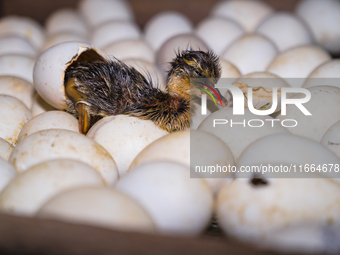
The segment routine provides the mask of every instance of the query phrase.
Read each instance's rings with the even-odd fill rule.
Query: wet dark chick
[[[145,77],[135,69],[114,58],[109,60],[99,57],[94,60],[88,61],[82,61],[81,58],[70,65],[66,71],[64,82],[66,95],[67,99],[68,111],[77,115],[79,119],[79,129],[81,133],[86,134],[91,125],[101,117],[122,114],[153,121],[159,127],[169,132],[187,129],[190,125],[190,99],[199,98],[203,92],[200,88],[208,88],[199,82],[196,86],[190,88],[190,79],[195,78],[207,78],[212,87],[220,77],[221,72],[217,56],[209,52],[187,50],[177,54],[176,58],[170,63],[170,68],[167,79],[166,91],[163,91],[153,86],[151,79]],[[222,104],[227,103],[223,97]]]

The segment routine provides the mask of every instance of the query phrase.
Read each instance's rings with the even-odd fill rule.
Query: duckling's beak
[[[228,105],[228,102],[226,98],[222,96],[219,90],[208,84],[204,83],[203,85],[204,85],[206,89],[201,89],[206,92],[209,96],[207,98],[212,101],[216,104],[218,104],[224,107]]]

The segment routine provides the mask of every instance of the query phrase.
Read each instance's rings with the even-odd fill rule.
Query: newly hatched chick
[[[212,88],[217,82],[221,74],[221,70],[218,57],[211,52],[186,50],[178,53],[176,57],[170,64],[170,68],[167,79],[166,92],[154,87],[152,83],[151,79],[145,77],[135,69],[114,58],[108,60],[100,57],[94,61],[88,61],[80,59],[70,65],[66,71],[64,82],[67,101],[68,111],[78,115],[79,119],[79,129],[81,133],[86,134],[91,125],[101,117],[121,114],[125,114],[143,119],[152,121],[161,128],[169,132],[186,129],[190,126],[190,99],[197,100],[203,94],[205,89],[211,89],[218,93],[212,93],[224,107],[227,101],[221,96],[219,92]],[[190,90],[190,80],[193,78],[207,78],[202,82],[195,82]]]

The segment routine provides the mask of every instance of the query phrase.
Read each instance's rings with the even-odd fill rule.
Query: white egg
[[[41,97],[48,103],[57,109],[62,110],[66,108],[66,99],[64,89],[64,74],[68,66],[75,62],[80,57],[86,55],[87,61],[91,61],[101,57],[100,53],[88,44],[80,42],[66,42],[53,46],[41,54],[38,58],[34,67],[33,75],[35,88]]]
[[[87,43],[89,41],[87,37],[83,35],[74,33],[72,32],[63,32],[61,33],[55,34],[47,38],[43,47],[43,51],[44,51],[53,46],[61,43],[68,42],[76,41],[77,42],[83,42]]]
[[[291,171],[283,172],[265,172],[263,177],[276,178],[288,178],[313,177],[309,175],[316,173],[319,174],[320,178],[327,176],[333,178],[340,174],[333,171],[335,170],[329,171],[331,167],[327,164],[340,164],[340,159],[331,151],[319,143],[303,137],[285,134],[274,134],[276,135],[267,136],[257,140],[248,146],[244,151],[239,159],[237,164],[238,168],[249,166],[272,165],[284,165],[289,167]],[[249,172],[239,172],[235,175],[238,177],[246,177],[253,176],[253,173]],[[321,168],[320,172],[311,170],[310,170],[313,163],[316,169],[319,165]],[[326,164],[327,169],[321,167]]]
[[[26,17],[12,16],[6,16],[0,20],[0,36],[9,35],[15,35],[23,37],[27,40],[33,45],[36,50],[40,50],[42,47],[45,39],[44,30],[40,24],[34,20],[30,18]]]
[[[83,18],[77,11],[70,8],[65,8],[63,9],[59,9],[52,13],[47,19],[45,23],[45,25],[46,33],[50,36],[55,34],[66,33],[71,33],[80,34],[86,37],[88,33],[88,29],[84,19]]]
[[[223,59],[220,59],[221,71],[221,78],[235,79],[235,80],[241,76],[241,74],[237,67],[228,61]]]
[[[87,136],[100,144],[109,152],[116,162],[120,175],[121,176],[125,174],[134,158],[148,145],[159,138],[169,133],[168,132],[159,128],[151,120],[143,120],[133,117],[121,115],[110,117],[106,117],[100,120],[88,131]]]
[[[91,27],[96,27],[109,21],[116,20],[121,20],[125,21],[133,19],[133,14],[130,6],[127,1],[123,0],[95,0],[97,1],[89,0],[81,0],[78,7],[83,16],[84,16]]]
[[[10,36],[4,36],[0,37],[0,55],[15,54],[22,55],[35,58],[34,57],[36,56],[36,51],[32,45],[26,40],[21,37],[12,35]]]
[[[106,187],[81,187],[67,191],[66,191],[54,197],[41,207],[37,214],[38,218],[52,219],[81,224],[87,224],[101,227],[110,228],[122,231],[126,231],[154,233],[155,231],[155,226],[151,218],[144,208],[131,198],[113,189]]]
[[[287,226],[274,231],[263,240],[260,245],[262,249],[270,250],[279,252],[283,253],[314,254],[336,254],[336,252],[340,250],[340,243],[337,241],[340,240],[340,231],[338,227],[326,224],[315,224],[308,222],[308,223],[293,225],[295,226]]]
[[[11,54],[10,55],[6,55],[0,56],[0,75],[3,76],[5,75],[10,76],[15,76],[23,79],[33,84],[33,72],[35,61],[35,59],[31,57],[20,55],[15,54],[15,55]]]
[[[16,177],[18,173],[12,165],[2,158],[0,156],[0,193],[12,179]],[[1,152],[1,148],[0,146],[0,150]]]
[[[287,82],[293,87],[302,87],[305,80],[314,69],[321,64],[327,61],[331,58],[329,54],[321,48],[314,46],[302,46],[287,50],[277,55],[267,68],[267,71],[277,75],[283,78],[301,78],[299,79],[287,79]]]
[[[107,55],[110,55],[116,58],[121,60],[124,59],[140,59],[153,63],[155,62],[155,54],[153,50],[149,44],[143,39],[129,39],[125,40],[121,40],[116,42],[114,42],[103,48],[103,52]]]
[[[326,0],[322,1],[314,0],[306,0],[304,1],[300,1],[296,9],[296,13],[307,23],[311,30],[314,36],[317,43],[329,51],[336,53],[340,53],[340,32],[338,28],[338,24],[340,24],[340,5],[339,1],[335,0]]]
[[[209,47],[215,53],[219,55],[236,40],[245,33],[242,27],[237,23],[232,20],[224,18],[214,17],[209,17],[198,24],[196,28],[195,32]]]
[[[258,116],[253,114],[246,108],[243,115],[233,115],[233,108],[223,108],[213,113],[204,120],[198,128],[199,131],[204,131],[216,136],[225,142],[231,150],[236,160],[236,162],[244,150],[253,142],[262,137],[273,134],[284,133],[291,133],[279,123],[273,121],[275,120],[268,116]],[[216,124],[215,128],[213,123],[215,119],[220,119],[222,124]],[[258,127],[251,127],[253,126],[260,126]]]
[[[261,86],[267,89],[271,89],[275,87],[278,88],[286,87],[290,87],[288,83],[283,79],[276,75],[268,72],[253,72],[255,73],[250,73],[242,76],[241,78],[236,80],[236,82],[243,82],[247,83],[250,87],[261,87]]]
[[[30,111],[22,102],[15,98],[10,96],[4,95],[0,95],[0,137],[4,139],[11,144],[15,146],[20,131],[25,124],[31,117]]]
[[[28,82],[18,77],[12,76],[0,76],[0,94],[7,95],[17,98],[25,104],[27,108],[31,109],[33,101],[34,89],[34,87]]]
[[[280,52],[287,50],[294,47],[311,44],[313,43],[313,39],[310,31],[303,21],[302,22],[299,18],[292,14],[283,12],[279,12],[270,16],[259,25],[256,30],[256,33],[263,35],[270,39],[276,45]]]
[[[229,178],[232,172],[203,172],[204,166],[234,166],[235,164],[234,158],[230,149],[223,141],[208,133],[195,130],[186,130],[172,133],[157,140],[152,143],[139,153],[130,166],[131,172],[135,168],[142,165],[154,162],[159,162],[166,161],[173,162],[184,165],[191,169],[191,177],[196,178],[204,178],[207,182],[210,188],[214,191],[218,189],[220,184],[225,182],[225,178]],[[196,172],[196,166],[203,167],[200,172]]]
[[[21,130],[18,137],[18,143],[22,141],[26,137],[32,134],[42,130],[53,129],[63,129],[78,132],[78,120],[72,115],[68,113],[61,111],[47,111],[49,112],[42,113],[34,117],[27,122]]]
[[[149,20],[145,26],[145,37],[148,42],[156,51],[160,49],[161,45],[166,42],[170,38],[174,36],[185,33],[189,33],[193,30],[191,21],[183,15],[177,12],[173,12],[167,11],[169,12],[163,12],[156,15]]]
[[[320,65],[313,70],[306,80],[303,86],[304,88],[308,88],[316,86],[327,85],[333,86],[340,87],[340,85],[338,81],[338,78],[340,78],[340,59],[333,59]]]
[[[33,117],[44,112],[48,111],[57,110],[52,106],[50,105],[39,96],[39,94],[36,94],[33,99],[33,102],[31,110],[32,116]]]
[[[95,29],[92,33],[90,41],[95,46],[102,49],[111,44],[118,41],[130,39],[139,39],[141,36],[141,32],[139,28],[135,23],[127,21],[111,21],[100,26]]]
[[[340,158],[340,147],[339,149],[340,143],[340,121],[338,121],[329,128],[325,133],[322,138],[320,142],[322,144],[332,151]]]
[[[166,90],[166,86],[165,79],[162,74],[161,70],[158,67],[151,63],[141,59],[122,59],[123,62],[127,65],[133,67],[147,78],[150,78],[153,84],[153,86],[159,88],[164,91]]]
[[[268,180],[263,184],[256,185],[255,180],[244,178],[234,179],[230,184],[226,185],[220,190],[217,200],[217,218],[220,226],[227,235],[243,241],[255,244],[262,243],[263,240],[279,229],[288,226],[292,226],[304,223],[319,224],[327,224],[327,222],[336,225],[340,224],[340,209],[339,205],[340,195],[340,185],[331,180],[314,176],[317,178],[273,178]]]
[[[54,196],[69,189],[84,186],[95,186],[104,185],[103,179],[101,177],[93,168],[83,163],[74,160],[66,159],[58,159],[60,160],[47,161],[33,166],[24,173],[20,174],[9,183],[0,195],[0,211],[11,214],[29,216],[34,216],[41,206]]]
[[[194,113],[191,108],[190,117],[190,130],[197,130],[198,127],[206,117],[207,117],[213,112],[207,107],[206,111],[207,109],[206,115],[202,115],[201,111],[199,110],[201,106],[201,104],[199,104],[195,103],[194,106],[196,109],[196,111]]]
[[[5,140],[1,138],[0,139],[0,158],[5,159],[7,161],[9,158],[11,153],[12,153],[14,146],[10,144],[10,143]]]
[[[213,199],[212,193],[209,189],[205,181],[201,179],[191,179],[189,175],[189,168],[185,166],[169,162],[157,162],[140,166],[134,169],[127,174],[117,183],[116,188],[118,190],[134,199],[145,208],[155,222],[158,233],[169,235],[194,236],[201,234],[210,221],[212,215]]]
[[[246,32],[250,33],[254,31],[260,22],[273,13],[273,9],[269,6],[263,2],[259,1],[249,0],[233,0],[229,1],[221,1],[217,3],[211,12],[212,16],[219,17],[229,18],[235,21],[240,24],[244,28]]]
[[[301,136],[306,137],[315,141],[319,142],[326,131],[335,123],[340,120],[340,88],[331,86],[317,86],[315,87],[308,88],[311,94],[311,99],[302,105],[312,114],[307,116],[299,109],[293,104],[287,105],[287,115],[280,115],[276,118],[281,120],[288,119],[294,119],[298,124],[294,127],[287,127],[293,134]],[[292,98],[303,98],[307,95],[303,94],[297,94]]]
[[[191,47],[193,50],[197,50],[208,51],[208,46],[199,37],[192,33],[182,34],[174,36],[165,41],[157,52],[156,55],[156,62],[162,71],[165,78],[167,75],[167,71],[170,69],[169,62],[173,61],[177,54],[178,53]]]
[[[265,71],[268,66],[278,53],[276,46],[268,39],[260,35],[254,34],[250,34],[252,35],[247,35],[240,38],[229,46],[222,54],[222,58],[229,61],[235,65],[239,69],[242,74],[248,74],[246,73]]]
[[[19,172],[23,172],[32,166],[48,160],[64,158],[72,159],[80,161],[89,165],[99,172],[107,184],[112,185],[118,178],[118,169],[111,155],[99,144],[83,135],[72,131],[60,129],[52,129],[48,130],[43,130],[30,135],[23,140],[14,148],[9,160]]]

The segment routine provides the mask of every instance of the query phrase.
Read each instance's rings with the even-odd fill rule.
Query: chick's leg
[[[78,91],[77,88],[76,78],[72,78],[67,81],[67,82],[65,86],[65,92],[68,99],[72,101],[78,114],[79,118],[79,132],[83,134],[86,134],[90,127],[91,121],[91,117],[89,111],[88,106],[83,100],[87,98],[84,94]]]

